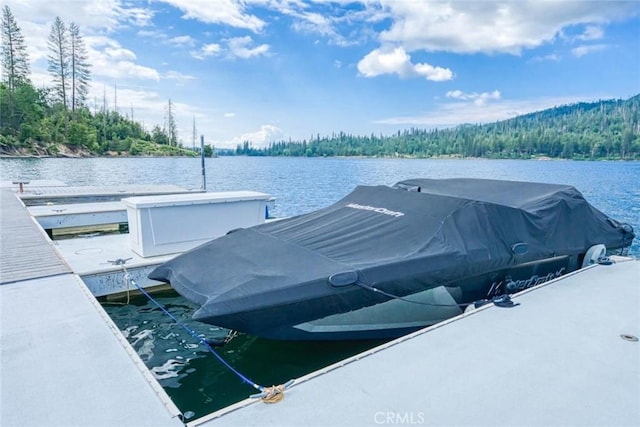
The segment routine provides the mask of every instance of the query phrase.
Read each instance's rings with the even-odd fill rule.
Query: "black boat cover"
[[[393,186],[361,186],[333,205],[311,213],[234,231],[183,254],[158,267],[148,276],[152,279],[168,282],[181,294],[201,307],[193,316],[197,320],[258,335],[265,330],[285,324],[293,325],[387,301],[390,297],[350,284],[357,282],[376,287],[388,293],[402,296],[516,265],[560,255],[581,255],[594,244],[604,244],[609,249],[628,247],[634,237],[633,231],[591,206],[575,188],[565,185],[474,179],[414,179],[400,182]]]

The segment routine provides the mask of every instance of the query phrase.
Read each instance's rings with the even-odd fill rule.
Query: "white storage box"
[[[143,257],[163,255],[184,252],[210,240],[225,235],[228,231],[238,228],[244,228],[260,224],[265,222],[266,202],[272,198],[267,194],[249,191],[237,191],[235,192],[219,192],[131,197],[122,200],[127,209],[131,248],[134,252]]]

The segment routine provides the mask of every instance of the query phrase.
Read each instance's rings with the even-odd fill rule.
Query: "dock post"
[[[19,180],[21,181],[15,181],[11,182],[14,184],[18,184],[19,186],[19,193],[23,193],[24,191],[24,185],[28,184],[31,182],[29,181]]]
[[[202,134],[200,138],[201,161],[201,168],[202,180],[201,189],[206,191],[206,182],[205,163],[204,142],[204,137]]]

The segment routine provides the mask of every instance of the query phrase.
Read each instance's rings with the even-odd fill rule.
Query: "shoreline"
[[[106,158],[104,159],[113,158],[168,158],[172,157],[179,158],[199,158],[200,156],[172,156],[168,155],[164,156],[155,155],[157,156],[147,155],[12,155],[0,154],[0,159],[73,159]]]
[[[314,156],[310,157],[304,156],[252,156],[240,155],[224,156],[216,155],[208,158],[227,157],[261,157],[276,158],[280,157],[295,158],[336,158],[359,159],[391,159],[414,160],[514,160],[537,161],[598,161],[627,162],[640,161],[640,159],[620,159],[596,158],[592,159],[588,158],[575,158],[571,159],[543,156],[539,156],[527,158],[491,157],[478,157],[444,156],[423,157],[413,156]],[[78,159],[101,158],[106,159],[129,158],[198,158],[201,156],[171,155],[133,155],[127,154],[111,155],[107,154],[99,155],[82,155],[69,154],[47,155],[28,155],[0,154],[0,159]]]

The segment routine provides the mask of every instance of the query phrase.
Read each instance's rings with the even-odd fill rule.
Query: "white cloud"
[[[209,43],[211,44],[206,44],[202,46],[199,50],[195,51],[195,50],[190,52],[191,56],[197,59],[203,59],[210,56],[217,56],[222,52],[222,48],[219,44],[215,43]]]
[[[210,43],[212,44],[207,44],[203,45],[201,49],[202,53],[206,56],[214,55],[218,54],[221,50],[221,46],[220,45],[215,43]]]
[[[175,7],[184,12],[183,19],[191,19],[210,24],[225,24],[233,27],[247,29],[257,33],[265,27],[265,22],[254,15],[245,12],[247,2],[243,2],[231,0],[215,0],[215,2],[200,0],[159,0]]]
[[[582,34],[576,37],[577,40],[587,41],[601,39],[604,35],[604,30],[600,26],[592,25],[587,26]]]
[[[118,79],[126,78],[139,79],[148,79],[159,81],[160,77],[159,73],[155,69],[137,64],[135,63],[136,57],[135,53],[123,47],[116,41],[104,36],[94,36],[84,38],[87,47],[89,62],[92,66],[92,74],[95,76],[103,76]]]
[[[249,132],[233,138],[232,141],[233,145],[241,144],[246,141],[251,142],[254,147],[263,147],[268,145],[269,143],[278,141],[284,139],[284,132],[278,127],[271,125],[262,125],[260,129],[254,132]]]
[[[451,70],[447,68],[435,67],[427,63],[419,63],[414,65],[414,71],[417,76],[423,76],[429,80],[436,81],[444,81],[453,79],[453,74]]]
[[[143,27],[151,25],[154,14],[153,10],[142,8],[129,8],[127,9],[123,9],[123,15],[130,22],[135,26],[139,27]]]
[[[500,91],[496,90],[490,92],[476,93],[478,92],[466,93],[459,90],[455,90],[453,91],[448,91],[445,96],[448,98],[465,101],[472,101],[475,105],[482,106],[486,104],[490,100],[498,100],[502,97]]]
[[[603,25],[612,21],[627,19],[640,11],[637,2],[599,2],[591,1],[571,2],[555,0],[547,1],[530,0],[501,2],[493,1],[451,1],[445,2],[393,0],[379,0],[379,2],[366,3],[368,8],[375,9],[380,6],[390,21],[389,28],[379,34],[380,48],[373,50],[358,63],[358,69],[363,76],[371,77],[383,74],[396,74],[405,78],[421,75],[434,82],[453,79],[451,70],[426,64],[412,64],[408,53],[419,51],[470,54],[480,53],[491,54],[505,53],[519,55],[526,49],[531,49],[553,42],[562,35],[564,30],[571,27],[583,28],[582,33],[574,40],[594,40],[604,37]],[[604,49],[605,45],[577,46],[572,52],[576,57]],[[531,62],[560,60],[560,56],[554,54],[532,58]]]
[[[296,31],[304,33],[317,34],[327,38],[333,44],[344,47],[354,45],[359,43],[358,38],[353,38],[346,37],[339,33],[336,29],[338,19],[331,16],[318,13],[307,12],[297,13],[292,11],[288,13],[298,19],[291,27]]]
[[[196,41],[194,38],[188,35],[184,35],[182,36],[178,36],[171,38],[168,40],[170,44],[177,46],[189,46],[191,47],[195,45]]]
[[[311,12],[306,12],[302,13],[294,14],[304,20],[294,23],[293,28],[299,31],[309,31],[324,35],[334,35],[335,33],[333,26],[331,17],[319,13]]]
[[[394,49],[375,49],[360,60],[357,66],[360,74],[366,77],[373,77],[385,74],[397,74],[400,78],[419,77],[423,77],[432,81],[444,81],[453,79],[453,73],[449,68],[435,67],[426,63],[413,64],[410,57],[402,47],[397,47]]]
[[[235,117],[236,114],[232,112],[227,112],[229,113],[224,113],[223,117],[226,118],[231,118]]]
[[[106,47],[102,52],[102,54],[110,59],[115,61],[128,60],[136,60],[136,54],[130,50],[123,48],[119,46],[117,47]]]
[[[576,57],[581,57],[592,53],[601,51],[606,49],[610,47],[609,45],[605,44],[595,44],[591,45],[584,45],[578,46],[572,49],[571,48],[571,53]]]
[[[290,17],[293,21],[291,26],[293,30],[302,33],[319,35],[328,40],[329,44],[345,47],[355,45],[375,36],[369,25],[376,23],[388,17],[378,2],[341,0],[311,0],[307,1],[295,0],[272,1],[268,0],[248,0],[248,4],[263,5],[283,15]],[[351,8],[346,6],[361,2],[361,7]],[[319,39],[316,43],[320,43]]]
[[[243,37],[237,37],[224,40],[226,47],[224,47],[218,43],[212,43],[203,45],[200,49],[191,51],[190,53],[193,58],[202,60],[211,56],[219,56],[226,52],[227,56],[231,58],[236,57],[246,59],[257,56],[267,55],[271,46],[264,44],[254,47],[250,47],[254,40],[249,36],[245,36]]]
[[[381,33],[379,38],[382,44],[402,45],[409,52],[418,50],[463,53],[501,53],[520,54],[523,49],[531,49],[552,41],[559,35],[563,28],[579,25],[589,25],[584,33],[592,38],[598,36],[597,25],[628,17],[638,13],[638,4],[634,2],[560,1],[540,1],[536,0],[503,2],[489,1],[465,1],[438,2],[391,0],[379,1],[392,14],[392,23],[389,29]]]
[[[240,37],[232,38],[228,40],[228,47],[229,51],[232,56],[238,57],[246,59],[256,56],[264,55],[268,53],[269,49],[269,45],[265,44],[260,45],[252,48],[248,47],[254,42],[250,36],[246,36],[244,37]]]
[[[175,80],[182,82],[195,79],[195,77],[188,75],[186,75],[176,71],[169,71],[165,74],[164,78],[166,79]]]
[[[107,76],[118,79],[121,78],[146,79],[158,81],[160,80],[160,76],[156,69],[139,65],[129,61],[121,61],[115,64],[115,68],[111,63],[111,68],[107,70],[99,69],[96,66],[97,71],[93,71],[95,75],[100,75]]]
[[[148,25],[153,16],[153,12],[149,9],[133,7],[121,0],[8,0],[4,2],[10,7],[14,15],[20,20],[25,18],[34,23],[44,25],[49,28],[55,17],[59,16],[64,22],[74,22],[84,31],[91,33],[95,30],[112,32],[124,25],[132,24],[138,26]]]

